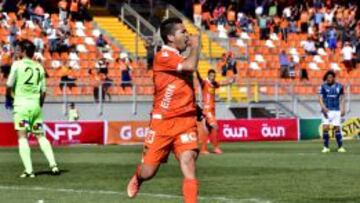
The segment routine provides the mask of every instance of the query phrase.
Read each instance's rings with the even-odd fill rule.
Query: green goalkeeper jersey
[[[10,74],[7,81],[7,86],[13,88],[14,92],[14,106],[23,105],[27,105],[27,102],[39,102],[41,93],[46,91],[46,84],[45,73],[44,69],[41,64],[28,58],[23,58],[25,59],[19,60],[14,62],[11,68]]]

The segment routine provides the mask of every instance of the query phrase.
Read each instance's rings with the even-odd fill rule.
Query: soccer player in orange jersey
[[[210,136],[213,147],[213,152],[216,154],[222,154],[222,151],[219,146],[218,136],[217,131],[218,133],[218,127],[215,115],[215,90],[221,86],[225,86],[230,84],[234,82],[234,78],[230,78],[228,81],[224,81],[219,84],[216,80],[216,73],[214,69],[209,69],[207,79],[203,80],[197,71],[197,77],[200,83],[202,90],[202,94],[203,114],[204,118],[203,121],[203,125],[209,136]],[[207,148],[207,144],[208,136],[201,136],[200,141],[201,145],[201,149],[200,154],[209,154]]]
[[[169,18],[161,23],[160,28],[160,34],[165,44],[154,56],[153,72],[154,74],[153,78],[155,87],[154,95],[153,110],[151,114],[150,131],[146,136],[142,161],[127,186],[127,193],[130,198],[134,198],[139,191],[142,183],[154,177],[159,169],[161,163],[165,163],[171,151],[174,153],[179,162],[182,173],[184,177],[182,188],[183,197],[185,203],[197,203],[198,183],[196,176],[196,160],[198,156],[195,95],[193,81],[193,72],[196,71],[199,58],[200,49],[198,36],[189,36],[181,20],[177,18]],[[191,49],[189,54],[185,59],[180,53],[184,52],[187,48]]]

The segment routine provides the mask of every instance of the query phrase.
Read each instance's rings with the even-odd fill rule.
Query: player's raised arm
[[[13,107],[13,97],[12,92],[13,94],[13,88],[15,85],[16,79],[16,75],[17,69],[15,63],[14,63],[11,68],[11,69],[6,85],[6,98],[5,107],[8,109],[12,109]]]
[[[233,84],[235,81],[235,77],[232,77],[228,79],[223,81],[219,82],[219,86],[227,86]]]
[[[200,84],[203,85],[203,79],[200,74],[198,70],[196,72],[196,76]]]
[[[190,36],[188,40],[187,44],[190,48],[190,53],[188,57],[182,62],[182,66],[181,70],[188,71],[196,71],[198,66],[199,57],[200,53],[199,36]]]

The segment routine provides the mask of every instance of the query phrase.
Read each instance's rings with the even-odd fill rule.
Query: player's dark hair
[[[164,43],[167,44],[169,43],[168,36],[175,33],[175,25],[178,24],[182,24],[182,20],[179,18],[168,18],[161,23],[160,28],[160,35]]]
[[[332,75],[335,79],[336,76],[335,72],[332,70],[328,70],[323,77],[323,81],[326,81],[329,75]]]
[[[31,41],[27,40],[23,40],[19,42],[19,44],[21,51],[24,51],[27,57],[32,58],[34,55],[36,46],[35,48],[35,46]]]
[[[208,75],[213,74],[211,73],[216,74],[216,71],[214,69],[210,69],[209,71],[208,69]]]

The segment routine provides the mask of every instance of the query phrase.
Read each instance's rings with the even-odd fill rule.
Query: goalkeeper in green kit
[[[27,138],[27,136],[31,133],[36,136],[41,149],[49,163],[52,174],[57,175],[60,173],[55,160],[51,144],[50,143],[45,136],[43,128],[43,120],[41,107],[43,105],[46,93],[46,87],[45,72],[43,66],[32,59],[35,51],[35,46],[30,40],[22,40],[19,44],[22,59],[14,62],[11,68],[10,74],[7,81],[6,101],[5,105],[7,109],[13,109],[14,126],[18,136],[18,143],[20,156],[26,171],[19,176],[22,178],[28,177],[33,178],[35,177],[32,166],[31,156],[31,152]]]

